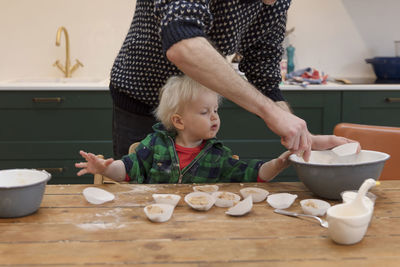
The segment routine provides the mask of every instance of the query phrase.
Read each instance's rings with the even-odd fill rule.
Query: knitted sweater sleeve
[[[284,101],[284,99],[279,88],[279,84],[281,80],[280,66],[283,50],[282,43],[285,36],[286,24],[286,19],[287,15],[286,12],[282,12],[277,17],[275,21],[269,23],[269,26],[266,32],[253,44],[243,51],[242,50],[243,58],[239,65],[240,71],[244,72],[248,80],[259,90],[274,101]]]
[[[212,16],[208,8],[208,4],[209,0],[177,0],[173,1],[159,0],[155,0],[155,14],[160,20],[160,28],[159,32],[162,42],[162,46],[164,53],[174,44],[184,39],[186,39],[201,36],[205,37],[207,32],[211,26],[212,22]]]

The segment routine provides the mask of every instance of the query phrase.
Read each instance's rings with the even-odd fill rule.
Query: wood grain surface
[[[96,205],[88,203],[82,195],[83,189],[91,185],[48,185],[40,208],[35,214],[19,218],[0,219],[0,266],[110,266],[114,265],[141,266],[327,266],[399,266],[400,256],[400,181],[382,181],[381,185],[370,190],[377,195],[372,222],[364,238],[360,243],[349,246],[339,245],[330,240],[327,229],[323,228],[314,220],[295,218],[276,214],[266,202],[255,203],[251,212],[243,217],[232,217],[225,214],[226,208],[213,207],[208,211],[194,211],[182,200],[186,194],[193,191],[191,185],[148,185],[110,184],[97,186],[115,194],[116,198],[112,202]],[[143,210],[146,205],[153,203],[152,193],[174,193],[182,196],[170,220],[164,223],[154,223],[148,220]],[[264,188],[271,193],[287,192],[299,195],[289,210],[301,212],[299,201],[308,198],[316,198],[300,183],[292,183],[240,184],[219,184],[220,190],[238,193],[241,188],[252,186]],[[332,205],[340,202],[329,201]]]

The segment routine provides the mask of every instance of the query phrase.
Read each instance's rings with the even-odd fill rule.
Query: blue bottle
[[[287,72],[289,73],[293,71],[294,71],[294,56],[295,48],[291,45],[290,45],[286,48],[287,56]]]

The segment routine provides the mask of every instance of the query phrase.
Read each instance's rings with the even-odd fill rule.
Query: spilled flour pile
[[[114,209],[99,213],[96,213],[96,217],[100,218],[99,219],[89,223],[76,224],[76,226],[80,228],[85,230],[92,231],[108,229],[117,229],[124,228],[126,224],[120,223],[120,216],[123,211],[121,208],[116,208]],[[103,219],[107,217],[113,217],[113,222],[108,222]]]

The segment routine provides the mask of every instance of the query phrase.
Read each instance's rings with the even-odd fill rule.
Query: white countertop
[[[14,80],[0,81],[0,91],[52,91],[56,90],[71,91],[96,91],[109,90],[109,80],[102,78],[31,78],[27,79],[20,79]]]
[[[49,78],[47,79],[28,79],[22,80],[0,81],[0,91],[52,91],[56,90],[79,91],[104,91],[109,90],[109,83],[108,79],[85,78]],[[334,91],[349,90],[347,91],[356,90],[400,90],[400,84],[343,84],[330,83],[323,85],[308,85],[306,88],[298,85],[280,85],[281,91]]]
[[[282,91],[296,91],[300,90],[309,91],[322,91],[320,90],[329,91],[338,91],[345,90],[349,91],[354,90],[368,90],[372,91],[377,90],[400,90],[400,84],[343,84],[329,83],[327,84],[309,85],[305,88],[298,85],[281,85],[280,87]]]

